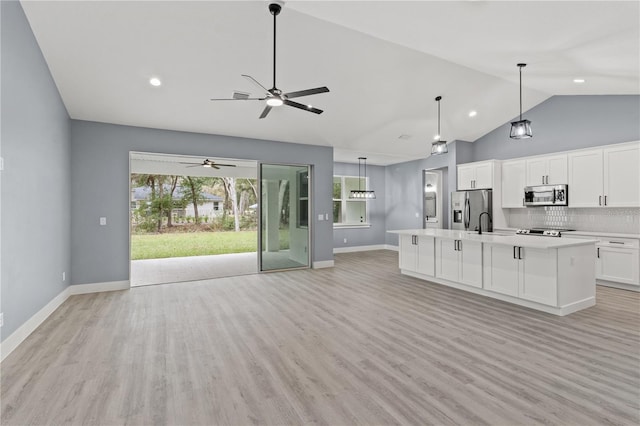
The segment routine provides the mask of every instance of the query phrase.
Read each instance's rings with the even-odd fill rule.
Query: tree
[[[198,206],[202,201],[202,197],[203,187],[205,183],[208,179],[201,177],[200,178],[196,177],[187,176],[182,178],[183,187],[186,186],[187,190],[183,192],[183,198],[189,202],[193,204],[194,210],[194,219],[196,224],[200,224],[200,220],[198,210]]]
[[[232,211],[234,216],[234,229],[237,233],[240,229],[237,194],[236,182],[235,178],[231,177],[221,177],[224,182],[226,190],[225,194],[229,194],[228,195],[229,200],[232,207]]]

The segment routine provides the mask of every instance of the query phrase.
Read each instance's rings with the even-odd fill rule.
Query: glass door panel
[[[289,165],[260,164],[260,185],[261,189],[260,212],[260,254],[259,259],[260,271],[268,271],[299,268],[308,268],[310,263],[309,247],[310,235],[309,231],[310,197],[310,180],[309,166]]]

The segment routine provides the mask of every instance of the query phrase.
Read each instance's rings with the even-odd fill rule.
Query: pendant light
[[[358,190],[351,190],[349,198],[352,199],[376,199],[375,191],[371,190],[362,189],[361,186],[362,179],[361,178],[361,166],[364,161],[364,170],[365,186],[366,184],[366,157],[358,157],[358,164],[359,165],[358,172]]]
[[[532,136],[531,121],[522,119],[522,68],[527,65],[524,63],[520,63],[516,65],[519,67],[520,81],[520,120],[518,121],[511,122],[510,138],[514,139],[518,139],[531,138]]]
[[[435,98],[438,104],[438,132],[436,136],[437,140],[432,143],[431,155],[438,155],[448,153],[448,150],[446,142],[447,141],[441,140],[440,125],[440,101],[442,98],[440,95]]]

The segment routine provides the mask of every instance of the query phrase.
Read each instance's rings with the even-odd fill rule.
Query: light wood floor
[[[640,392],[640,302],[638,293],[598,287],[597,306],[565,317],[553,316],[400,275],[397,266],[397,252],[382,251],[336,255],[336,268],[255,275],[173,285],[141,287],[127,291],[73,296],[1,364],[1,424],[318,424],[338,425],[409,424],[570,424],[575,425],[638,424]]]

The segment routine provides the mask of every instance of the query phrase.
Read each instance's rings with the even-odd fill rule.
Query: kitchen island
[[[399,267],[403,274],[509,302],[553,314],[563,316],[595,305],[595,239],[559,238],[536,236],[502,235],[441,229],[411,229],[388,231],[399,235]]]

